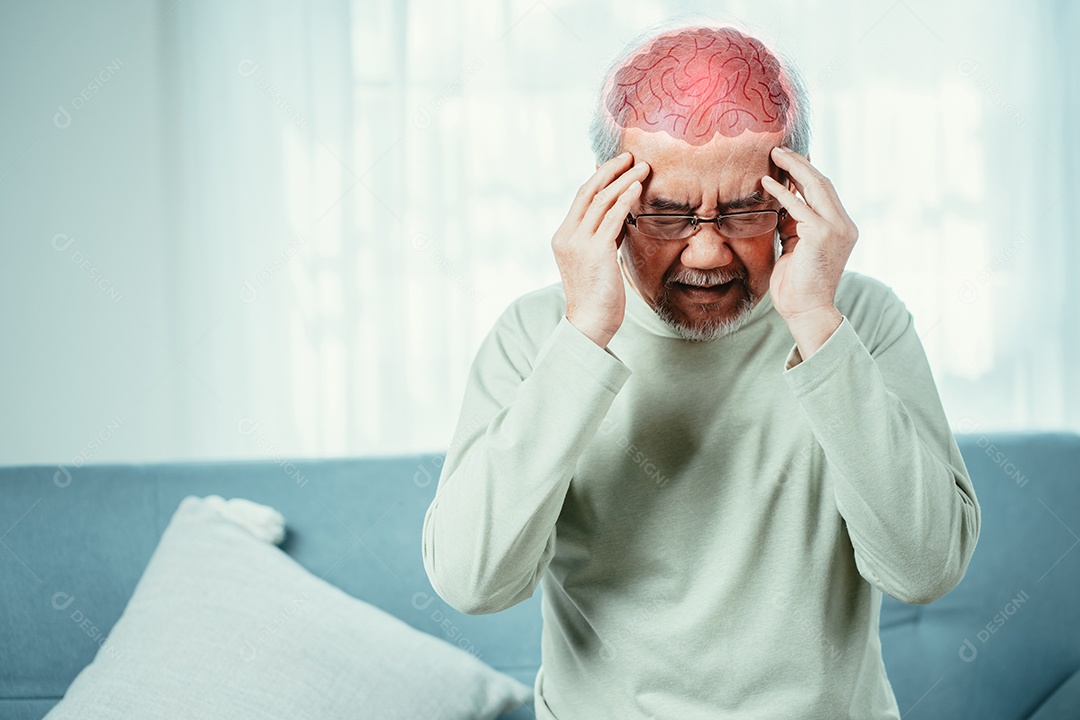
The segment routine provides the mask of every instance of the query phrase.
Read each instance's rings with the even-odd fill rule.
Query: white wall
[[[157,2],[45,2],[5,3],[0,13],[0,148],[0,335],[3,377],[0,386],[0,463],[69,462],[83,454],[92,462],[105,455],[153,456],[165,452],[178,429],[168,426],[169,413],[154,413],[154,407],[175,402],[170,383],[152,384],[168,367],[162,342],[169,337],[169,314],[160,291],[171,254],[163,230],[160,102],[157,93],[160,49],[154,27],[162,17]]]
[[[445,449],[454,430],[471,360],[496,316],[517,296],[560,279],[549,243],[577,188],[594,170],[586,132],[601,67],[637,32],[688,7],[744,20],[793,56],[809,83],[815,122],[812,161],[834,181],[861,234],[847,266],[890,284],[912,311],[949,418],[957,430],[1080,428],[1080,379],[1071,369],[1080,347],[1074,207],[1080,202],[1073,85],[1080,12],[1067,0],[1009,0],[987,14],[975,0],[817,5],[795,0],[682,3],[674,0],[550,0],[546,3],[457,0],[300,0],[264,5],[255,0],[138,0],[94,4],[51,0],[0,4],[0,358],[0,465],[389,454]],[[256,302],[243,301],[244,284],[265,274]]]

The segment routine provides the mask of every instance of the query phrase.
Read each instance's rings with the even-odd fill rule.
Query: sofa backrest
[[[421,559],[421,525],[437,485],[443,454],[429,453],[408,456],[285,461],[273,460],[0,468],[0,578],[0,717],[39,718],[59,699],[79,671],[92,660],[99,643],[119,617],[175,509],[186,495],[242,497],[277,508],[287,518],[288,534],[281,548],[315,575],[427,632],[475,654],[483,661],[531,686],[540,663],[541,588],[528,600],[498,615],[464,616],[434,594]],[[1072,550],[1080,541],[1080,435],[1058,433],[958,434],[957,438],[982,507],[982,532],[968,574],[955,590],[929,606],[909,606],[885,596],[881,617],[882,646],[889,677],[906,720],[925,718],[1026,717],[1080,665],[1080,550]],[[74,597],[62,613],[50,603],[57,591]],[[533,717],[525,708],[508,717]]]
[[[242,497],[274,507],[285,516],[288,532],[281,548],[313,574],[427,632],[469,652],[491,666],[532,686],[540,661],[540,591],[526,602],[493,616],[469,616],[456,611],[435,594],[427,578],[421,556],[422,521],[435,492],[443,454],[420,454],[400,457],[279,461],[274,460],[85,466],[81,468],[35,467],[0,467],[0,534],[7,530],[0,555],[0,718],[40,718],[59,700],[78,672],[92,660],[102,640],[122,613],[163,532],[181,500],[188,495]],[[58,591],[74,597],[63,611],[54,610],[51,599]],[[532,711],[522,708],[506,718],[533,718]]]
[[[1080,547],[1080,443],[1080,437],[1074,433],[972,433],[957,435],[957,442],[974,484],[981,511],[980,538],[964,578],[952,592],[928,605],[906,605],[886,595],[881,606],[880,635],[887,672],[905,720],[937,718],[1029,718],[1080,666]]]

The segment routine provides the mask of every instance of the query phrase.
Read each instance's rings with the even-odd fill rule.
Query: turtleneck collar
[[[619,260],[626,297],[626,315],[646,330],[656,335],[679,339],[683,339],[676,331],[659,317],[648,303],[638,293],[632,286],[628,277],[627,270],[621,254]],[[765,294],[752,310],[746,322],[734,335],[738,333],[768,314],[772,309],[770,294],[767,290]]]

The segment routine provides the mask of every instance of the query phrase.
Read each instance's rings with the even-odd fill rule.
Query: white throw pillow
[[[308,718],[318,720],[369,718],[381,720],[493,718],[532,699],[532,689],[445,641],[415,629],[389,613],[349,595],[307,571],[270,542],[281,540],[284,520],[275,510],[246,500],[188,497],[179,504],[126,608],[92,662],[75,679],[62,700],[45,716],[50,720],[69,718]]]

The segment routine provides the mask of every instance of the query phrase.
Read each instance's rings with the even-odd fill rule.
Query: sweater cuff
[[[612,393],[618,393],[621,388],[632,372],[609,348],[602,348],[570,322],[565,314],[538,353],[534,364],[539,365],[546,357],[550,356],[549,362],[553,361],[559,366],[568,365],[588,374]]]
[[[847,317],[842,315],[842,321],[835,331],[826,340],[809,358],[803,360],[796,344],[786,358],[783,375],[789,386],[797,395],[811,391],[824,381],[848,358],[862,346],[861,340]]]

